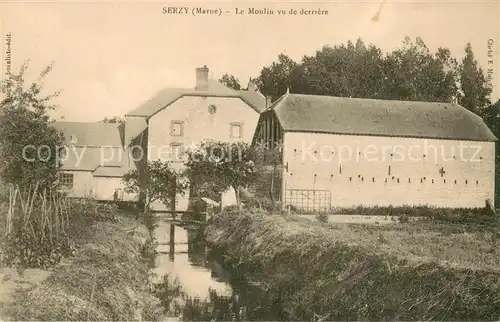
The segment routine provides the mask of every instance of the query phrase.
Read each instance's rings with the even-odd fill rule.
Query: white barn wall
[[[199,143],[205,139],[228,142],[237,141],[251,142],[258,122],[259,114],[251,107],[239,98],[231,97],[216,97],[184,96],[153,116],[149,120],[148,145],[148,160],[170,160],[169,150],[172,143],[179,143],[186,147]],[[230,124],[234,122],[243,124],[242,139],[230,139]],[[170,136],[170,130],[171,121],[184,121],[183,136]],[[184,197],[178,196],[177,210],[187,210],[189,196],[187,193]],[[230,195],[233,191],[223,197],[227,205],[235,202],[235,198]],[[216,113],[212,115],[208,112],[208,107],[213,104],[217,107]],[[178,162],[173,166],[180,170],[183,166],[183,162]],[[163,208],[157,204],[156,209]]]
[[[134,194],[126,193],[124,190],[125,186],[123,182],[121,177],[94,177],[95,187],[95,192],[94,197],[99,200],[114,200],[114,194],[117,189],[121,189],[121,196],[123,197],[122,201],[136,201],[138,197]]]
[[[314,189],[331,191],[331,203],[333,207],[374,206],[428,205],[439,207],[483,207],[487,198],[494,202],[494,166],[495,142],[471,142],[465,141],[365,136],[288,132],[285,136],[284,164],[288,164],[288,171],[284,172],[283,181],[285,185],[282,189]],[[407,157],[398,161],[398,155],[393,156],[396,160],[391,160],[390,147],[397,147],[397,152],[407,151],[412,146],[421,146],[421,149],[413,148],[410,153],[415,158],[422,156],[421,161],[412,161]],[[339,150],[340,146],[349,147],[353,150],[352,159],[342,162],[342,174],[339,173]],[[372,162],[362,157],[356,159],[357,146],[361,152],[379,147],[378,161],[372,161],[376,156],[372,153],[367,155]],[[444,161],[438,157],[431,146],[438,146],[438,155],[444,149],[445,158],[450,158],[454,148],[456,160]],[[332,160],[322,160],[319,156],[322,150],[325,157],[331,156],[331,149],[326,148],[320,149],[324,146],[334,147],[335,151]],[[462,161],[459,156],[459,145],[461,143],[472,148],[465,148]],[[483,158],[477,162],[471,162],[476,152],[476,146],[480,149],[476,159]],[[305,150],[313,143],[312,155],[304,154]],[[442,178],[438,171],[442,166],[446,172]],[[348,157],[347,148],[344,148],[343,159]],[[389,165],[391,165],[391,175],[387,174]],[[383,146],[387,147],[385,153],[381,153]],[[427,146],[427,152],[422,151]],[[314,155],[318,156],[316,162]],[[426,153],[426,159],[422,157]]]
[[[75,197],[82,198],[92,196],[95,190],[94,187],[94,178],[91,171],[79,171],[63,170],[62,173],[73,174],[73,188],[69,189],[63,188],[65,192],[67,192],[70,197]]]

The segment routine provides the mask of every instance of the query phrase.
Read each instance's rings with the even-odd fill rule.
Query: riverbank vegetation
[[[206,239],[231,272],[252,285],[262,290],[268,305],[281,310],[274,314],[284,320],[458,320],[495,320],[500,318],[500,262],[498,254],[500,250],[496,242],[496,231],[479,226],[469,229],[469,224],[438,222],[430,219],[411,223],[398,223],[383,227],[347,224],[328,225],[292,216],[270,215],[263,213],[248,213],[235,211],[217,216],[206,232]]]
[[[81,245],[75,254],[74,258],[55,268],[51,276],[38,286],[28,292],[19,295],[11,314],[17,319],[24,320],[118,320],[158,320],[157,299],[148,291],[148,268],[147,263],[140,255],[140,245],[127,231],[135,232],[136,223],[132,220],[121,218],[119,223],[97,223],[88,228],[78,239]]]
[[[6,198],[1,199],[2,217],[6,219],[3,226],[0,250],[2,254],[2,267],[14,267],[22,274],[27,269],[40,269],[48,277],[39,283],[5,296],[14,298],[11,305],[2,309],[1,316],[19,320],[135,320],[139,319],[158,320],[160,312],[160,305],[152,290],[150,283],[150,268],[155,256],[155,244],[147,227],[153,225],[146,215],[140,223],[132,214],[120,210],[116,204],[100,203],[89,199],[81,200],[70,199],[55,191],[38,190],[36,185],[27,190],[11,186]]]

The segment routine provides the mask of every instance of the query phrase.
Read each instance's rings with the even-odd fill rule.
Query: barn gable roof
[[[341,134],[423,138],[446,139],[478,141],[496,141],[496,138],[481,118],[463,107],[455,104],[413,101],[405,101],[349,98],[313,95],[291,94],[286,93],[265,111],[274,111],[284,131],[293,132],[311,132]]]
[[[93,176],[110,177],[120,177],[128,171],[137,169],[130,155],[130,151],[123,145],[124,127],[132,125],[135,126],[130,133],[134,135],[144,129],[140,120],[128,120],[127,124],[119,123],[101,123],[79,122],[62,122],[58,121],[51,124],[56,130],[62,133],[68,147],[67,154],[63,161],[62,170],[73,171],[88,171],[92,172]]]
[[[228,97],[239,98],[242,100],[257,112],[260,113],[265,109],[266,103],[265,97],[258,91],[233,90],[227,87],[215,80],[208,80],[208,90],[197,90],[193,88],[167,88],[160,91],[150,99],[135,109],[127,113],[126,116],[140,116],[149,118],[150,117],[167,107],[179,99],[185,96],[219,97]]]
[[[103,146],[118,147],[122,147],[122,136],[123,126],[119,123],[108,123],[86,122],[76,122],[58,121],[51,124],[55,129],[63,133],[66,142],[70,143],[74,146],[99,147]]]

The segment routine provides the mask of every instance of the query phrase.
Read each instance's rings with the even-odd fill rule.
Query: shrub
[[[141,255],[147,263],[150,269],[154,269],[156,266],[156,262],[158,242],[154,239],[148,238],[144,244],[141,247],[140,251]]]
[[[76,245],[66,233],[59,234],[41,241],[30,233],[29,229],[15,229],[13,233],[8,235],[4,243],[5,255],[4,260],[6,265],[14,265],[21,268],[48,268],[53,267],[60,262],[62,258],[71,256],[75,253]]]
[[[281,213],[282,211],[282,203],[278,201],[272,201],[270,198],[266,197],[262,197],[257,195],[252,198],[248,199],[245,204],[245,208],[251,211],[256,211],[256,210],[260,211],[263,210],[272,213]]]
[[[101,203],[91,200],[78,200],[70,199],[55,191],[38,191],[36,185],[33,190],[24,190],[11,187],[10,191],[9,216],[9,222],[8,233],[3,242],[3,246],[5,253],[5,264],[10,265],[16,265],[20,268],[46,268],[55,266],[62,258],[70,256],[75,252],[77,238],[82,234],[82,227],[86,227],[96,222],[116,222],[118,209],[116,205]]]
[[[127,232],[131,226],[137,226],[136,222],[124,218],[120,223],[96,222],[92,225],[81,227],[82,232],[81,244],[74,257],[64,265],[58,265],[46,280],[29,290],[21,291],[10,314],[15,320],[74,321],[124,321],[139,320],[146,321],[159,320],[159,301],[148,291],[148,269],[139,253],[139,246],[136,239],[132,238]]]
[[[399,218],[398,218],[400,223],[408,223],[409,221],[409,216],[405,214],[401,214],[403,215],[399,216]]]

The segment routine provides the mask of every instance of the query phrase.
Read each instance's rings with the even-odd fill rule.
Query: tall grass
[[[38,183],[35,186],[31,186],[27,189],[21,190],[18,185],[9,187],[9,194],[6,235],[11,234],[15,225],[20,225],[20,229],[29,234],[36,240],[43,242],[47,239],[51,240],[60,233],[64,233],[69,227],[69,219],[68,215],[70,205],[69,200],[60,193],[54,190],[48,190],[38,191]]]
[[[323,225],[300,218],[241,212],[220,215],[207,229],[206,239],[213,250],[221,253],[233,276],[241,276],[261,288],[273,301],[273,306],[282,308],[286,320],[312,320],[318,317],[329,320],[498,320],[500,316],[500,277],[498,257],[489,246],[484,250],[485,237],[491,234],[487,231],[445,234],[432,229],[436,225],[450,225],[446,223],[430,222],[417,225],[399,224],[395,228],[348,225]]]
[[[86,226],[95,221],[113,221],[116,211],[117,210],[106,205],[102,205],[92,200],[77,200],[69,198],[57,190],[41,190],[37,184],[28,187],[10,186],[8,190],[7,210],[4,236],[2,242],[3,254],[3,264],[16,266],[22,268],[46,268],[54,266],[64,257],[71,256],[75,250],[75,238],[81,230],[81,226]]]

